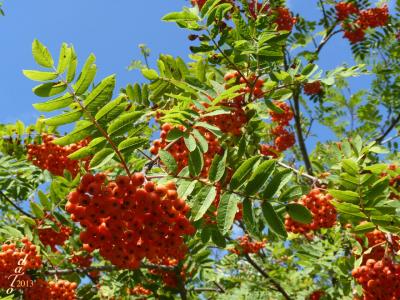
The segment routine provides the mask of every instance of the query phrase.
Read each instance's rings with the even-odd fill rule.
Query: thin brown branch
[[[309,175],[313,175],[313,171],[311,163],[308,154],[304,138],[303,133],[301,122],[299,97],[299,93],[298,89],[294,91],[293,95],[294,105],[293,104],[294,111],[295,125],[296,133],[299,145],[300,151],[302,155],[306,170]]]
[[[377,144],[381,144],[386,137],[386,136],[390,134],[390,132],[397,126],[400,121],[400,112],[397,117],[392,119],[390,124],[388,128],[383,132],[381,136],[380,136],[375,140]]]
[[[320,184],[322,182],[317,177],[307,174],[309,173],[302,172],[293,167],[290,166],[282,162],[278,161],[277,164],[287,169],[293,170],[292,171],[300,176],[301,176],[308,179],[314,183]]]
[[[291,298],[289,295],[281,285],[274,279],[264,270],[247,254],[244,255],[244,256],[249,263],[266,279],[269,281],[270,281],[277,291],[277,292],[281,293],[283,297],[287,300],[291,300]]]
[[[1,191],[0,192],[0,196],[7,202],[24,215],[30,218],[35,219],[35,217],[27,212],[26,212],[16,204],[5,194]]]

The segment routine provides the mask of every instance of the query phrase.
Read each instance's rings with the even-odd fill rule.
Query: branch
[[[294,111],[295,125],[297,137],[299,144],[300,149],[303,159],[307,172],[309,175],[313,175],[313,171],[311,163],[308,154],[303,134],[301,123],[300,113],[299,94],[297,89],[293,94],[294,106]]]
[[[71,274],[75,273],[86,274],[93,271],[103,271],[108,272],[120,270],[116,266],[112,265],[108,265],[104,266],[93,266],[85,268],[65,269],[57,270],[59,269],[52,269],[47,271],[46,274],[56,274],[60,275]],[[147,263],[142,263],[139,268],[146,269],[156,269],[168,271],[172,271],[176,268],[170,266],[162,265],[158,265]]]
[[[249,263],[265,278],[270,281],[279,293],[281,293],[286,300],[291,300],[291,298],[288,294],[283,288],[275,279],[271,278],[269,274],[260,267],[248,254],[245,254],[244,256]]]
[[[27,212],[26,212],[12,201],[8,196],[1,191],[0,190],[0,194],[5,201],[7,202],[20,212],[24,215],[30,218],[35,219],[35,217]]]
[[[175,269],[175,273],[177,278],[178,284],[178,288],[180,296],[182,300],[187,300],[187,291],[185,286],[184,281],[180,273],[180,269]]]
[[[397,117],[393,119],[392,120],[390,125],[382,135],[380,136],[375,140],[377,144],[381,144],[385,138],[396,126],[400,121],[400,112]]]
[[[314,183],[321,184],[321,180],[316,177],[300,171],[282,162],[278,161],[277,160],[277,164],[287,169],[293,170],[292,171],[300,176],[301,176],[308,179]]]

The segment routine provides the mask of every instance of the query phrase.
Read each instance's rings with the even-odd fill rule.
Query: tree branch
[[[286,300],[291,300],[291,298],[281,285],[274,279],[270,277],[268,273],[264,270],[247,254],[244,255],[244,256],[249,263],[265,278],[270,281],[279,293],[281,293]]]
[[[300,112],[299,95],[299,91],[295,90],[293,94],[294,106],[294,111],[295,125],[296,133],[299,144],[300,149],[307,172],[309,175],[313,175],[313,171],[311,163],[308,154],[303,134],[301,123]]]
[[[5,201],[7,202],[20,212],[24,215],[30,218],[35,219],[35,217],[27,212],[26,212],[12,201],[8,196],[1,191],[0,190],[0,194]]]
[[[377,144],[381,144],[386,137],[396,126],[400,121],[400,112],[397,117],[393,119],[392,120],[390,125],[384,132],[384,133],[375,140]]]

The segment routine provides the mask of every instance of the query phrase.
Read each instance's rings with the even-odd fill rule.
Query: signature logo
[[[28,254],[26,256],[18,261],[18,266],[14,269],[14,273],[8,276],[8,279],[11,280],[10,286],[5,293],[10,294],[14,291],[15,288],[21,288],[32,287],[33,285],[33,280],[23,280],[17,279],[25,274],[24,270],[24,266],[27,264],[27,260]]]

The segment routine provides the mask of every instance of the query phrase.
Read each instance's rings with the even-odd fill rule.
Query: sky
[[[31,43],[36,38],[46,45],[57,60],[59,48],[62,42],[73,43],[81,64],[92,51],[96,55],[98,70],[97,80],[116,72],[118,88],[141,79],[138,71],[128,71],[127,67],[132,60],[141,58],[138,44],[145,43],[151,50],[151,63],[154,67],[158,54],[164,53],[187,58],[190,43],[187,38],[188,32],[179,28],[175,24],[162,22],[160,18],[168,12],[180,10],[182,6],[189,5],[188,1],[180,0],[154,0],[150,1],[130,0],[107,1],[103,0],[85,0],[53,1],[55,0],[15,1],[5,0],[3,7],[7,16],[0,18],[0,34],[1,38],[0,57],[0,123],[10,123],[20,119],[27,124],[34,123],[40,114],[32,108],[31,104],[43,100],[32,94],[32,87],[36,84],[22,75],[22,69],[35,69],[36,66],[31,55]],[[320,67],[326,70],[337,66],[344,62],[352,63],[349,43],[337,35],[333,43],[328,44],[321,53]],[[288,3],[291,10],[300,13],[307,18],[316,19],[320,13],[316,5],[317,0],[290,0]],[[355,88],[366,88],[371,78],[363,77],[352,82]]]

